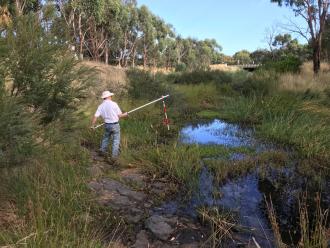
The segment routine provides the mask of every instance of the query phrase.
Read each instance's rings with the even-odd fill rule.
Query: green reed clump
[[[174,143],[170,145],[160,145],[153,149],[149,149],[144,152],[142,158],[144,158],[142,162],[147,172],[153,174],[166,177],[180,184],[184,185],[185,188],[189,190],[197,186],[198,179],[200,171],[202,167],[199,151],[197,147],[184,146],[178,145]]]
[[[235,99],[231,98],[226,98],[219,112],[223,118],[233,121],[256,124],[256,129],[257,135],[279,143],[291,145],[297,148],[301,155],[308,157],[319,157],[327,161],[329,160],[330,145],[329,141],[330,137],[329,117],[326,114],[326,109],[322,111],[314,105],[315,110],[306,106],[306,102],[303,101],[291,94],[282,94],[284,93],[266,97],[239,97]]]
[[[223,182],[225,179],[236,178],[246,174],[252,171],[256,168],[257,164],[258,165],[256,160],[251,157],[244,158],[246,159],[236,161],[232,160],[224,160],[216,159],[204,160],[205,165],[212,171],[217,182]]]

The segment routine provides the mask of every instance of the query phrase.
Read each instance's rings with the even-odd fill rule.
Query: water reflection
[[[181,142],[187,144],[209,144],[224,145],[229,147],[252,146],[257,142],[253,137],[253,133],[252,129],[244,128],[246,129],[241,128],[237,125],[233,124],[230,124],[220,120],[213,120],[215,121],[206,124],[202,124],[192,125],[186,127],[182,129],[181,134]]]

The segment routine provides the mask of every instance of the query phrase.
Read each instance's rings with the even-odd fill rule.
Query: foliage
[[[264,65],[264,69],[271,70],[272,70],[278,73],[285,73],[287,72],[298,73],[302,64],[302,62],[299,58],[292,56],[285,56],[278,60],[273,62],[270,61],[268,62]]]
[[[159,74],[153,75],[147,71],[137,70],[131,69],[133,70],[129,70],[127,74],[129,79],[130,85],[128,92],[131,97],[138,99],[149,99],[158,98],[163,95],[170,93],[171,90],[169,86],[165,84],[166,76]]]
[[[25,165],[31,157],[32,153],[34,149],[34,144],[32,136],[33,132],[33,129],[31,117],[18,102],[4,95],[0,96],[0,145],[0,167],[12,167],[18,165]]]
[[[178,72],[183,72],[187,70],[187,68],[186,64],[182,63],[178,64],[177,64],[175,68],[175,71]]]
[[[43,122],[47,123],[60,117],[64,110],[73,109],[75,101],[84,97],[84,91],[88,86],[86,81],[88,78],[83,67],[77,67],[77,63],[72,55],[69,54],[64,47],[56,42],[56,37],[44,31],[36,16],[32,15],[18,17],[8,31],[4,39],[7,52],[2,55],[2,59],[9,62],[3,64],[6,72],[6,77],[11,78],[13,82],[10,91],[11,96],[15,98],[21,98],[22,102],[28,106],[32,112],[41,112]]]
[[[311,59],[311,48],[309,45],[305,45],[299,44],[298,40],[292,38],[290,34],[284,33],[285,34],[280,34],[272,36],[272,40],[269,41],[270,45],[270,51],[261,49],[255,51],[251,54],[251,58],[255,63],[264,65],[269,63],[269,69],[273,65],[276,67],[281,66],[279,67],[283,67],[283,63],[286,63],[296,61],[297,64],[304,62]],[[281,68],[278,72],[286,71],[286,68]]]
[[[251,53],[246,50],[241,50],[243,51],[240,51],[234,54],[233,58],[236,60],[237,64],[250,64],[252,62],[250,54]]]
[[[321,59],[322,41],[322,37],[324,32],[324,28],[326,23],[330,2],[327,0],[318,0],[320,1],[308,0],[303,1],[301,0],[271,0],[271,2],[277,3],[280,7],[284,4],[291,7],[297,16],[301,16],[305,20],[308,27],[307,33],[303,31],[296,25],[294,25],[294,31],[299,34],[307,40],[308,40],[311,45],[313,52],[313,65],[314,73],[318,74],[321,68]]]
[[[58,1],[56,6],[59,11],[52,21],[51,30],[64,39],[67,39],[74,48],[79,58],[89,57],[97,61],[103,61],[107,64],[116,64],[125,67],[129,66],[142,65],[145,67],[159,67],[174,68],[178,65],[184,63],[189,70],[200,69],[206,69],[210,64],[220,60],[222,47],[213,39],[198,40],[190,38],[184,39],[175,34],[174,28],[159,17],[154,14],[144,5],[138,7],[136,1],[102,0],[95,1]],[[68,30],[69,36],[62,36],[63,30]]]
[[[262,70],[258,70],[254,75],[248,77],[247,76],[245,80],[238,81],[234,81],[232,84],[233,89],[239,92],[241,95],[250,96],[256,95],[259,96],[269,95],[272,94],[275,88],[276,82],[276,75],[274,72],[270,72]]]
[[[220,84],[224,83],[228,83],[232,81],[232,75],[229,73],[221,71],[214,71],[194,70],[196,71],[188,72],[176,73],[170,76],[169,77],[171,81],[176,84],[193,84],[208,83],[212,82]]]

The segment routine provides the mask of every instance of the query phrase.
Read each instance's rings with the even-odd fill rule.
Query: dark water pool
[[[294,159],[285,165],[276,166],[276,163],[264,165],[262,171],[257,167],[252,171],[241,176],[233,178],[228,178],[221,182],[215,182],[212,174],[206,166],[202,169],[199,180],[199,185],[198,189],[189,200],[184,203],[176,200],[165,204],[155,211],[161,211],[159,212],[182,214],[197,216],[196,209],[202,206],[215,207],[229,210],[236,214],[239,218],[239,224],[252,231],[244,233],[249,239],[253,236],[262,247],[273,247],[273,233],[268,218],[266,209],[265,198],[271,196],[276,212],[278,216],[283,240],[288,244],[296,243],[299,238],[299,231],[297,222],[299,218],[299,210],[297,201],[302,192],[307,191],[312,200],[316,193],[321,191],[323,207],[328,208],[330,205],[330,182],[323,172],[316,171],[305,173],[300,170],[300,161]],[[248,147],[258,152],[279,149],[272,144],[261,141],[254,137],[254,129],[228,123],[220,120],[215,120],[211,122],[195,125],[189,125],[181,130],[180,141],[185,144],[215,145],[231,147]],[[245,154],[237,153],[233,153],[228,161],[245,160]],[[219,191],[221,196],[216,200],[214,196],[214,191]]]

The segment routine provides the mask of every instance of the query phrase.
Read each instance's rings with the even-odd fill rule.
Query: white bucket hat
[[[102,94],[101,98],[104,99],[114,95],[114,93],[112,93],[109,91],[104,91]]]

